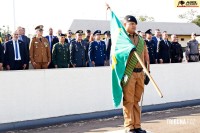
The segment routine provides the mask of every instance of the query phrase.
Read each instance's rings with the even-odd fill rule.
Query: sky
[[[41,24],[44,25],[44,34],[47,34],[50,27],[54,28],[54,35],[58,29],[62,29],[63,33],[66,33],[70,26],[74,18],[75,19],[105,20],[109,20],[109,13],[106,14],[105,2],[109,4],[111,8],[119,18],[123,18],[124,16],[129,14],[138,15],[146,15],[154,18],[156,22],[186,22],[186,21],[179,19],[177,15],[184,13],[191,8],[175,8],[174,4],[174,0],[6,0],[1,0],[1,6],[0,10],[1,14],[0,27],[4,25],[9,25],[9,26],[13,32],[14,28],[14,21],[16,26],[21,26],[26,28],[26,33],[34,34],[34,29],[36,26]],[[200,8],[195,8],[198,12],[200,15]],[[14,1],[15,5],[13,9],[13,7],[13,1]],[[13,15],[15,13],[15,19],[14,19]]]

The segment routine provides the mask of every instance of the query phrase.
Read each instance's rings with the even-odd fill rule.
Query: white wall
[[[0,123],[6,123],[20,121],[30,120],[53,117],[75,114],[109,110],[113,109],[111,89],[111,72],[109,67],[100,67],[98,68],[85,68],[41,70],[15,71],[0,71],[0,78],[1,83],[0,88]],[[151,84],[145,88],[144,101],[144,105],[148,105],[172,102],[196,99],[200,99],[200,89],[199,85],[200,77],[200,63],[185,63],[181,64],[151,65],[151,73],[163,93],[164,97],[162,100],[158,95]]]

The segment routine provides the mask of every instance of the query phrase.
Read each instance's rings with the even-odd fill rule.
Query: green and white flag
[[[122,24],[114,13],[115,12],[111,11],[111,22],[110,20],[111,32],[112,43],[111,52],[111,58],[112,76],[112,90],[114,106],[116,107],[120,105],[122,97],[122,90],[121,81],[125,72],[125,70],[128,58],[131,51],[131,50],[136,47],[133,45],[131,40],[130,40],[126,31]]]

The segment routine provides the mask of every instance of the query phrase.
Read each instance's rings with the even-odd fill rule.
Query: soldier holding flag
[[[147,48],[145,42],[142,37],[137,34],[136,31],[137,21],[135,17],[131,15],[126,15],[123,21],[123,26],[115,14],[111,10],[111,30],[113,42],[111,50],[112,62],[111,67],[112,65],[112,88],[114,103],[115,107],[119,106],[122,98],[123,93],[123,106],[124,122],[124,126],[127,132],[128,133],[146,133],[146,131],[141,128],[141,111],[139,105],[144,88],[144,84],[145,76],[143,70],[147,74],[151,81],[153,81],[152,77],[149,74],[149,57]],[[144,63],[148,66],[148,71],[144,65]],[[107,5],[107,8],[109,9],[111,8]]]
[[[137,59],[133,57],[134,55],[132,51],[129,56],[127,65],[126,69],[127,71],[128,66],[131,66],[132,62],[136,61],[135,65],[133,65],[131,75],[128,81],[124,81],[127,82],[123,86],[123,104],[124,120],[124,125],[126,129],[128,129],[128,133],[146,133],[146,131],[141,129],[141,117],[139,103],[141,99],[141,96],[144,90],[144,74],[143,69],[141,65],[137,60]],[[140,55],[140,57],[144,63],[145,62],[149,67],[149,57],[147,48],[143,39],[135,33],[136,29],[137,21],[135,17],[130,15],[127,15],[124,19],[123,23],[126,31],[127,32],[129,37],[133,44],[134,45],[138,48],[140,48],[141,49],[135,51]],[[124,80],[126,80],[125,77]]]

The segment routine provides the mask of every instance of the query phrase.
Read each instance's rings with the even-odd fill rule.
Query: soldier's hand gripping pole
[[[163,98],[163,95],[161,91],[155,82],[147,69],[141,59],[137,53],[138,52],[134,52],[135,55],[142,67],[144,71],[149,78],[153,85],[156,90],[161,98]]]

